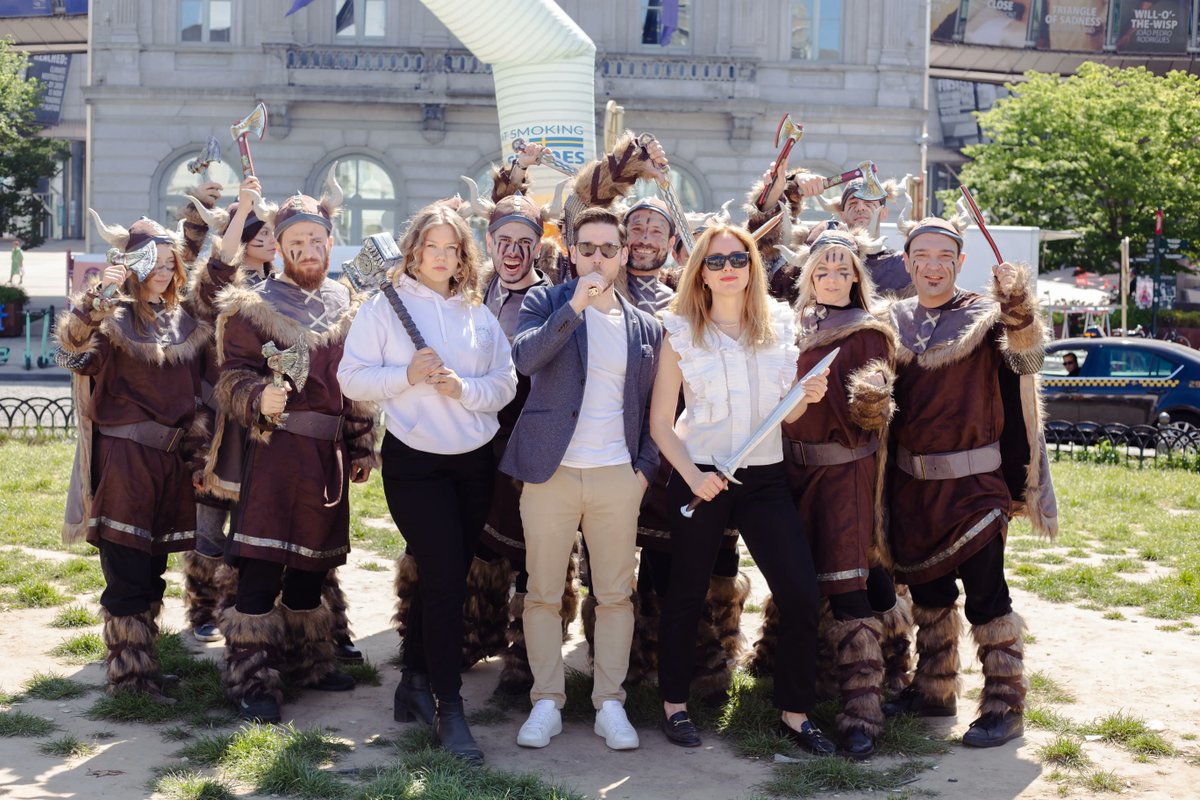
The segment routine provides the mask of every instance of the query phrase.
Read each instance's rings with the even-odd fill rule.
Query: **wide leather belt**
[[[786,440],[786,452],[791,462],[804,467],[831,466],[853,462],[874,454],[878,450],[879,442],[877,437],[866,444],[853,448],[849,448],[836,442],[822,443],[809,443],[790,440]]]
[[[344,418],[339,415],[331,415],[310,411],[290,411],[285,422],[279,427],[287,432],[315,439],[327,441],[340,441],[342,437],[342,429]]]
[[[165,426],[153,421],[148,420],[124,425],[110,426],[98,426],[99,432],[105,436],[130,440],[142,445],[166,452],[172,452],[177,448],[185,433],[184,429]]]
[[[1000,468],[1002,459],[999,442],[969,450],[921,455],[913,454],[902,445],[897,446],[897,466],[904,472],[919,480],[944,480],[965,477],[970,475],[988,473]]]

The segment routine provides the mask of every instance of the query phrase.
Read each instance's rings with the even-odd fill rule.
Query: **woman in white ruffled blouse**
[[[836,749],[806,717],[814,705],[818,592],[809,544],[789,492],[783,463],[782,434],[769,436],[744,460],[732,484],[715,473],[714,460],[728,458],[751,434],[794,384],[797,353],[793,310],[768,298],[765,273],[751,234],[738,226],[716,225],[702,234],[680,279],[677,296],[663,316],[665,335],[651,406],[651,434],[675,472],[668,486],[674,507],[685,505],[695,496],[704,500],[691,517],[677,516],[671,532],[672,564],[669,588],[661,616],[659,639],[659,686],[664,705],[663,729],[669,740],[682,746],[699,746],[700,734],[688,718],[686,704],[695,658],[695,633],[722,536],[727,528],[738,528],[770,588],[781,613],[774,690],[776,704],[781,710],[781,731],[807,750],[823,756]],[[787,418],[792,422],[826,394],[826,377],[810,378],[803,401]],[[686,408],[677,421],[675,415],[681,387]]]

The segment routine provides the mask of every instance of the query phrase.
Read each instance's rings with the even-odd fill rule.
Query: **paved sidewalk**
[[[40,312],[53,306],[55,313],[66,307],[67,281],[67,251],[79,254],[84,253],[84,242],[80,240],[49,241],[37,249],[25,251],[25,274],[22,286],[31,299],[26,309],[32,312]],[[41,338],[45,319],[37,319],[30,323],[28,332],[30,369],[25,370],[26,334],[19,337],[0,337],[0,354],[6,346],[9,350],[7,363],[0,366],[0,396],[14,396],[14,392],[7,389],[7,385],[29,383],[66,385],[69,381],[69,372],[56,366],[40,368],[36,362],[43,353]],[[9,276],[11,248],[6,239],[0,243],[0,275]],[[47,340],[47,352],[52,346],[52,339]]]

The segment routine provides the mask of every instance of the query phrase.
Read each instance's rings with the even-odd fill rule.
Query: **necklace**
[[[714,319],[713,322],[717,325],[721,327],[731,328],[732,327],[737,327],[741,325],[741,321],[737,320],[729,322],[724,322],[718,321]]]

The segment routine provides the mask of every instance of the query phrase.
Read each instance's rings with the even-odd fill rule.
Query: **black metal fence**
[[[39,397],[23,398],[0,397],[0,438],[34,439],[38,438],[71,436],[75,434],[76,428],[72,397],[50,398]]]
[[[1049,452],[1053,460],[1084,460],[1099,463],[1134,463],[1139,465],[1160,460],[1173,466],[1194,466],[1200,464],[1200,429],[1185,423],[1165,423],[1157,426],[1145,425],[1103,424],[1087,421],[1073,423],[1061,420],[1051,420],[1045,424],[1045,435]]]

